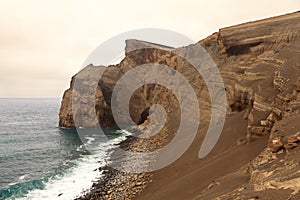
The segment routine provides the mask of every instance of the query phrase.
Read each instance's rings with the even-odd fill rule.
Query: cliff
[[[227,141],[220,141],[208,158],[199,161],[196,155],[203,138],[203,129],[199,130],[196,141],[185,155],[173,165],[155,173],[152,183],[144,191],[139,198],[146,199],[210,199],[218,197],[222,199],[239,196],[250,199],[251,192],[268,197],[274,189],[283,189],[282,198],[292,194],[285,191],[293,188],[292,186],[285,188],[278,183],[276,187],[267,187],[267,182],[277,183],[274,177],[267,180],[264,186],[258,187],[257,178],[263,171],[254,171],[252,167],[262,164],[256,156],[269,157],[282,150],[289,151],[298,146],[300,139],[296,128],[297,120],[300,115],[300,36],[300,12],[243,24],[222,29],[205,39],[197,42],[208,51],[215,62],[223,78],[227,94],[227,118],[221,138]],[[177,49],[136,40],[126,40],[126,56],[119,64],[106,67],[98,66],[89,66],[74,76],[77,77],[92,76],[94,70],[105,70],[101,79],[97,82],[98,86],[95,95],[95,104],[97,119],[89,120],[91,108],[77,109],[79,113],[72,113],[72,93],[81,91],[73,91],[73,81],[70,87],[65,93],[61,105],[59,125],[65,127],[74,127],[73,115],[85,115],[80,126],[87,127],[92,127],[99,123],[103,127],[109,127],[115,125],[110,106],[112,92],[117,82],[125,73],[141,64],[154,63],[165,64],[181,73],[191,84],[197,96],[201,113],[201,124],[206,127],[210,119],[210,112],[211,104],[208,90],[202,78],[188,62],[177,55],[175,51],[189,51],[193,45]],[[141,124],[147,119],[149,107],[155,103],[163,105],[167,111],[171,133],[177,124],[170,121],[178,121],[179,103],[170,90],[157,84],[148,84],[136,90],[130,101],[130,113],[134,122]],[[236,177],[248,179],[244,183],[249,188],[238,191],[240,182],[236,181]],[[222,187],[215,183],[207,189],[208,184],[219,177],[224,182]],[[145,49],[130,51],[133,46],[148,47]],[[208,168],[202,167],[204,163],[216,172],[212,175]],[[80,101],[93,101],[87,97],[80,96]],[[247,168],[252,170],[245,172],[240,177],[238,173]],[[82,82],[82,88],[88,89],[89,83]],[[287,181],[299,181],[294,177],[290,177]],[[177,171],[184,168],[191,173]],[[249,167],[250,160],[258,161],[253,164]],[[229,180],[228,174],[231,174],[232,184]],[[248,183],[249,176],[253,182]],[[193,118],[193,110],[189,111]],[[272,162],[280,162],[273,158]],[[272,171],[277,170],[273,165]],[[281,127],[295,127],[290,129]],[[226,182],[228,187],[223,186]],[[180,193],[177,188],[181,188]],[[228,153],[225,157],[224,152]],[[254,178],[253,171],[256,173]],[[161,191],[157,192],[159,187]]]

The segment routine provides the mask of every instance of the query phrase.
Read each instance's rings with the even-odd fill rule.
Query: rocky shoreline
[[[93,183],[92,188],[84,193],[81,197],[78,197],[74,200],[93,200],[97,199],[101,200],[126,199],[133,199],[139,195],[148,184],[152,182],[153,173],[148,172],[140,173],[122,172],[107,165],[98,169],[102,176],[97,182]],[[126,137],[126,139],[115,145],[127,151],[140,152],[148,152],[153,151],[164,146],[169,140],[170,133],[165,126],[157,135],[147,138],[139,138],[131,135]],[[150,121],[150,116],[143,124],[138,127],[138,132],[143,132],[143,134],[151,134],[151,130],[146,126]],[[116,162],[112,158],[109,162]],[[112,154],[115,154],[114,149]],[[152,163],[156,161],[153,160]]]
[[[93,183],[92,188],[88,191],[82,196],[75,199],[78,200],[107,199],[105,200],[113,199],[132,199],[137,195],[146,187],[148,182],[151,182],[151,178],[152,174],[150,173],[141,173],[137,174],[121,172],[106,165],[106,166],[98,168],[100,174],[102,172],[102,176],[97,182]],[[132,137],[129,137],[117,145],[122,146],[126,146],[130,149],[134,140],[132,140]]]

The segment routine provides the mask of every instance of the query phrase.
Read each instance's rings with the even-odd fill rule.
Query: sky
[[[240,0],[155,0],[148,1],[136,0],[63,0],[18,0],[0,0],[0,97],[61,97],[65,89],[67,89],[72,75],[79,71],[84,61],[96,47],[113,36],[130,30],[144,28],[160,28],[175,31],[184,35],[195,41],[199,41],[222,28],[241,23],[298,11],[300,10],[300,0],[254,0],[250,1]]]

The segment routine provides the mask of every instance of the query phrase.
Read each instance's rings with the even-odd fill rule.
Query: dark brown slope
[[[299,114],[300,99],[298,80],[300,76],[300,12],[256,22],[253,22],[222,29],[217,33],[200,42],[208,49],[217,63],[222,74],[227,88],[230,108],[235,112],[227,120],[221,137],[217,145],[209,156],[202,160],[197,158],[202,131],[198,134],[198,139],[183,157],[171,166],[155,173],[153,182],[142,194],[138,199],[211,199],[218,196],[222,199],[237,198],[246,199],[255,198],[256,190],[253,185],[243,193],[236,190],[243,190],[241,185],[246,184],[253,179],[253,173],[248,171],[252,169],[247,164],[259,154],[266,156],[262,151],[267,145],[266,141],[273,126],[279,120],[285,120],[292,116]],[[256,192],[262,199],[284,199],[292,194],[289,186],[285,189],[278,186],[273,189],[277,191],[274,196],[271,192]],[[251,143],[238,146],[246,135]],[[291,122],[287,122],[289,127],[297,125],[295,120]],[[294,129],[289,135],[299,131],[300,129]],[[256,178],[257,185],[261,179]],[[239,112],[243,109],[247,113]],[[231,191],[235,191],[230,194],[225,194]],[[289,175],[289,170],[284,172]],[[299,179],[295,180],[299,185]]]

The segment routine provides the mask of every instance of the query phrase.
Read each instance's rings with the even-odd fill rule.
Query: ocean
[[[104,133],[109,136],[109,140],[103,140],[103,144],[99,144],[100,148],[96,156],[87,151],[75,129],[62,129],[58,127],[58,115],[61,99],[0,99],[0,195],[0,200],[7,199],[65,199],[63,200],[73,199],[92,186],[93,182],[100,178],[101,174],[97,169],[105,165],[115,144],[125,139],[126,134],[119,130],[115,129],[106,129]],[[92,141],[94,137],[90,136],[87,139]]]

